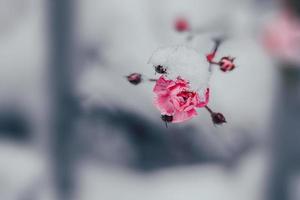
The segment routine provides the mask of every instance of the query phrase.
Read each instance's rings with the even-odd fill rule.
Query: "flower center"
[[[183,91],[177,94],[177,95],[179,98],[180,96],[183,101],[184,104],[189,98],[190,98],[194,97],[195,93],[196,92],[187,91]]]

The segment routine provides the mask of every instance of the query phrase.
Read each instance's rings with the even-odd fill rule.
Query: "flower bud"
[[[134,85],[138,85],[142,80],[142,75],[138,73],[133,73],[127,76],[127,80],[132,84]]]
[[[235,58],[227,56],[228,57],[222,57],[220,61],[219,62],[220,70],[222,70],[224,72],[231,71],[235,68],[235,64],[233,63],[235,59]]]
[[[217,125],[222,125],[220,124],[226,123],[226,120],[223,114],[221,113],[212,113],[211,115],[213,123]]]
[[[188,21],[184,18],[178,18],[175,22],[175,29],[179,32],[181,32],[188,31],[190,28]]]

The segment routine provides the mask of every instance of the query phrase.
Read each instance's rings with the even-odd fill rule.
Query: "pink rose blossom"
[[[199,94],[195,91],[191,91],[190,88],[189,82],[179,77],[175,80],[171,80],[167,79],[163,74],[157,81],[155,86],[153,90],[156,95],[154,103],[162,115],[172,116],[172,123],[176,123],[181,122],[188,120],[197,115],[196,108],[198,108],[206,106],[209,100],[209,90],[207,87],[203,102],[200,98]]]

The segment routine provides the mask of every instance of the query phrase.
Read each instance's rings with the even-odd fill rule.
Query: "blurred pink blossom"
[[[181,18],[176,19],[175,24],[175,29],[179,32],[189,31],[190,30],[190,26],[188,21],[184,18],[181,17]]]
[[[263,37],[263,43],[266,48],[270,54],[285,61],[291,62],[300,63],[300,20],[298,19],[289,12],[285,11],[280,14],[277,19],[266,27]]]

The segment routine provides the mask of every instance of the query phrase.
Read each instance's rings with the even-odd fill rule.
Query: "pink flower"
[[[196,108],[198,108],[206,106],[209,100],[209,90],[207,87],[203,102],[200,98],[198,92],[192,91],[191,92],[189,82],[179,77],[175,80],[171,80],[167,79],[163,74],[157,81],[155,86],[153,90],[156,95],[154,102],[155,105],[161,113],[163,115],[172,116],[172,123],[176,123],[181,122],[188,120],[197,115]]]
[[[284,61],[292,62],[298,64],[300,63],[300,59],[299,55],[300,49],[300,20],[288,11],[282,11],[276,19],[272,22],[267,25],[263,34],[263,43],[266,49],[271,55],[276,57]]]

